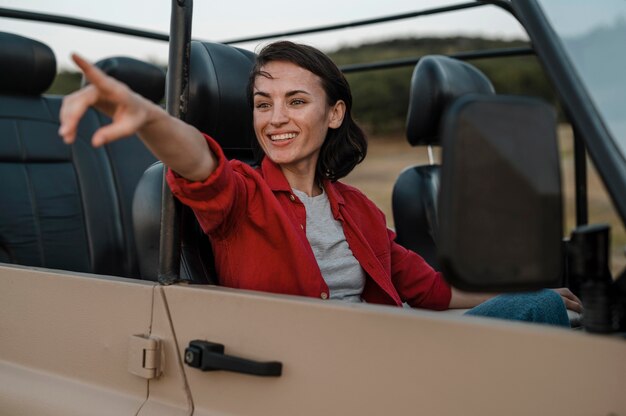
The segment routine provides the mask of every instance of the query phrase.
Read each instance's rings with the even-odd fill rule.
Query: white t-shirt
[[[354,256],[346,240],[341,223],[333,217],[328,198],[323,189],[321,195],[310,197],[305,193],[293,188],[293,191],[305,206],[306,210],[306,234],[324,279],[329,288],[331,299],[340,299],[345,301],[360,302],[365,283],[366,274]]]

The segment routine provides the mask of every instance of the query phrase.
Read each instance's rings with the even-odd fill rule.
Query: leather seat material
[[[229,159],[235,158],[249,163],[253,162],[252,142],[256,140],[252,126],[252,109],[247,100],[246,91],[247,82],[255,60],[254,53],[227,45],[191,41],[190,73],[187,110],[183,120],[216,139]],[[162,165],[158,163],[146,171],[137,188],[133,205],[133,216],[141,278],[153,280],[158,280],[158,241],[157,237],[160,233],[160,200],[162,193]],[[180,278],[191,283],[218,283],[209,237],[203,233],[192,211],[185,206],[178,206],[181,253]]]
[[[51,48],[41,42],[21,36],[0,31],[0,44],[2,48],[1,54],[4,64],[0,64],[0,91],[4,94],[12,94],[38,96],[48,89],[56,75],[56,59]]]
[[[164,165],[160,162],[156,162],[145,171],[138,184],[133,201],[132,210],[140,273],[142,279],[147,280],[158,281],[161,214],[161,205]],[[197,284],[208,284],[217,282],[215,269],[211,246],[208,236],[201,229],[191,209],[181,205],[179,211],[181,247],[180,278],[187,282]]]
[[[89,121],[97,120],[93,114],[82,123],[75,146],[66,146],[57,134],[59,123],[47,114],[44,120],[35,119],[32,112],[25,111],[22,117],[0,113],[0,130],[2,138],[0,145],[0,171],[5,179],[1,192],[4,206],[2,226],[0,233],[12,248],[16,262],[28,265],[107,274],[124,275],[125,270],[120,269],[120,264],[124,264],[124,257],[120,250],[124,245],[121,230],[117,199],[109,162],[104,149],[94,149],[89,143],[91,136],[86,134],[100,126],[89,126]],[[58,112],[60,97],[37,97],[32,99],[35,108],[39,108],[41,101],[48,101],[47,108]],[[29,106],[23,101],[24,111]]]
[[[132,202],[132,213],[136,247],[137,247],[139,273],[142,279],[156,281],[158,280],[161,212],[161,204],[163,180],[163,166],[160,161],[150,166],[143,174],[138,183]]]
[[[430,55],[421,58],[415,68],[412,76],[406,130],[407,139],[412,146],[439,145],[439,132],[441,121],[447,109],[459,98],[470,93],[495,94],[493,86],[487,77],[471,64],[441,55]],[[405,247],[418,253],[435,269],[439,268],[436,246],[438,225],[437,200],[438,202],[440,165],[415,165],[405,169],[399,176],[394,186],[392,198],[393,213],[397,236],[397,242]]]
[[[166,73],[165,70],[156,65],[130,57],[118,56],[104,59],[98,61],[94,64],[108,75],[122,82],[131,88],[135,92],[152,101],[158,103],[164,98],[165,92]],[[81,83],[83,86],[88,83],[83,75]]]
[[[189,89],[189,102],[184,120],[214,138],[223,149],[227,157],[252,162],[252,144],[256,139],[252,123],[252,109],[247,100],[246,91],[247,82],[255,61],[255,54],[249,51],[221,44],[192,41],[191,49]]]
[[[137,185],[145,170],[157,160],[136,135],[103,146],[110,162],[111,172],[119,207],[119,217],[124,238],[124,257],[126,261],[126,268],[130,274],[135,275],[140,274],[132,211],[133,198]],[[106,74],[124,83],[137,93],[156,103],[163,99],[165,91],[166,74],[164,70],[156,65],[128,57],[114,57],[101,60],[95,63]],[[108,124],[112,121],[102,113],[95,113],[99,126]],[[160,209],[160,200],[158,205]]]
[[[137,137],[99,148],[92,147],[90,142],[94,132],[109,120],[90,108],[78,125],[76,143],[70,147],[64,144],[58,134],[59,123],[58,117],[63,97],[40,95],[50,86],[56,70],[54,55],[50,49],[39,42],[15,35],[0,33],[0,75],[20,74],[13,82],[0,81],[0,174],[5,178],[0,184],[0,232],[1,260],[21,264],[67,270],[132,277],[137,277],[138,271],[130,211],[134,189],[145,168],[155,160],[139,142]]]
[[[410,87],[409,106],[407,118],[406,132],[409,143],[414,146],[421,145],[439,145],[439,126],[444,112],[457,98],[468,93],[494,94],[495,90],[487,77],[471,64],[455,59],[440,55],[430,55],[421,58],[413,71]]]
[[[437,206],[439,183],[440,166],[436,165],[411,166],[402,172],[395,183],[392,196],[393,215],[396,226],[397,242],[406,248],[419,254],[434,268],[438,270],[439,266],[436,255],[436,235],[438,227],[437,214]]]

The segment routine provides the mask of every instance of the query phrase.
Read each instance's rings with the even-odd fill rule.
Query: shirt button
[[[295,202],[295,196],[292,194],[290,194],[289,197],[292,202]]]
[[[300,226],[303,231],[304,229],[304,227],[301,223]]]
[[[326,292],[322,292],[320,296],[322,300],[323,299],[325,300],[328,299],[328,294]]]

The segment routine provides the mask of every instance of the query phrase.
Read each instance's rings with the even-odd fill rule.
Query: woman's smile
[[[270,134],[269,137],[272,142],[277,143],[284,143],[289,141],[292,139],[296,138],[298,134],[296,133],[281,133],[279,134]]]
[[[290,62],[282,61],[273,61],[262,67],[261,73],[255,79],[253,93],[254,106],[253,113],[255,133],[261,147],[268,158],[282,167],[283,171],[287,170],[302,176],[309,176],[313,179],[319,154],[329,128],[338,128],[335,106],[329,104],[328,99],[320,78],[311,72]]]

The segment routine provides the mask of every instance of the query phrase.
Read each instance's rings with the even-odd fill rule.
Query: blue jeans
[[[465,314],[470,315],[522,321],[569,327],[570,323],[564,303],[559,294],[551,290],[545,289],[537,292],[508,294],[503,294],[495,297],[469,310]]]

